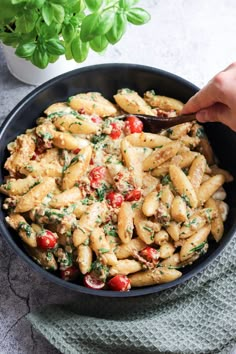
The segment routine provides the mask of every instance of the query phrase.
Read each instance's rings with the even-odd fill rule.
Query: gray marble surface
[[[108,49],[104,55],[91,54],[85,65],[113,62],[136,63],[154,66],[172,72],[189,80],[201,87],[216,73],[232,62],[236,60],[236,47],[235,43],[236,25],[236,0],[152,0],[146,1],[142,0],[139,4],[146,7],[152,14],[152,19],[149,24],[139,27],[130,27],[122,41],[115,46]],[[54,354],[59,353],[43,337],[34,331],[25,317],[31,310],[50,303],[64,303],[72,299],[79,301],[81,297],[76,293],[71,292],[48,282],[28,267],[8,246],[0,236],[0,354]],[[15,79],[9,72],[0,48],[0,122],[2,122],[10,111],[25,95],[35,88],[22,83]]]

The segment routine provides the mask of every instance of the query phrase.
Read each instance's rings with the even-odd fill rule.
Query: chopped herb
[[[155,149],[158,149],[163,147],[163,145],[158,145],[160,146],[156,146]]]
[[[89,238],[88,238],[84,241],[83,245],[88,246],[89,244]]]
[[[73,125],[77,124],[78,125],[82,125],[82,123],[81,122],[77,122],[73,121],[69,126],[69,128]],[[77,118],[77,117],[76,116],[76,118]]]
[[[45,209],[45,217],[46,215],[49,219],[54,216],[55,216],[59,218],[63,218],[65,215],[65,214],[59,211],[53,211],[49,209]]]
[[[49,252],[46,253],[46,257],[47,261],[51,261],[53,256],[52,252],[47,251]]]
[[[188,223],[184,223],[185,228],[186,227],[190,227],[192,225],[197,224],[197,218],[195,218],[191,220],[190,219]]]
[[[100,277],[105,281],[107,276],[108,276],[109,272],[109,270],[108,266],[104,265],[100,262],[98,261],[100,260],[96,260],[92,263],[91,267],[91,271],[92,271],[96,272],[99,276]]]
[[[11,182],[9,180],[5,186],[5,190],[11,190],[12,186]]]
[[[84,229],[77,225],[77,227],[81,232],[85,234],[85,233]]]
[[[107,189],[107,186],[103,183],[101,187],[97,189],[96,190],[97,197],[99,201],[103,201],[105,197],[105,195],[107,191],[108,187]]]
[[[22,230],[25,231],[27,237],[30,237],[31,235],[31,229],[30,225],[25,222],[19,222],[18,226],[18,230]]]
[[[82,205],[90,205],[91,204],[91,200],[92,201],[95,199],[91,196],[90,196],[88,197],[87,197],[82,200],[81,201]]]
[[[104,227],[103,227],[105,235],[108,235],[114,237],[118,237],[117,229],[116,229],[115,225],[114,225],[111,223],[106,223],[108,224],[104,225]]]
[[[104,248],[100,248],[98,249],[99,253],[103,254],[108,252],[111,250]]]
[[[114,156],[110,155],[105,162],[106,163],[111,163],[112,161],[112,157]]]
[[[68,96],[67,102],[69,103],[73,100],[74,96],[70,96],[69,98]]]
[[[49,132],[44,132],[46,133],[42,132],[39,132],[39,135],[45,140],[51,140],[53,137],[51,133]]]
[[[25,167],[29,172],[33,172],[34,170],[33,166],[29,165],[25,166]]]
[[[212,208],[207,208],[205,209],[206,215],[208,222],[211,222],[212,218],[211,214],[212,210]]]
[[[196,252],[197,252],[201,251],[204,247],[206,243],[207,242],[202,242],[202,243],[195,247],[190,250],[189,253]]]
[[[151,233],[153,232],[153,229],[149,227],[145,226],[143,226],[143,229],[146,230]]]
[[[102,222],[101,216],[99,215],[98,214],[96,221],[95,222],[99,224]]]
[[[64,111],[57,111],[59,112],[54,112],[47,116],[48,119],[52,119],[56,117],[61,117],[65,115],[67,113]]]
[[[171,135],[173,133],[173,129],[169,128],[166,130],[169,135]]]
[[[184,195],[181,195],[182,199],[185,201],[188,206],[190,206],[190,201],[189,197],[185,194],[182,194]]]
[[[203,127],[199,127],[197,130],[196,135],[197,137],[202,138],[206,138],[206,135]]]
[[[95,144],[99,143],[105,139],[106,138],[106,134],[102,134],[100,135],[94,135],[91,140],[92,143]]]
[[[131,206],[132,209],[134,209],[138,207],[139,207],[140,203],[133,203]]]
[[[166,185],[170,184],[171,181],[170,176],[168,173],[167,175],[163,177],[161,183],[162,185]]]

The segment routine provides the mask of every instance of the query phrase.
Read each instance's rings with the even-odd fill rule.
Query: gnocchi
[[[182,109],[183,103],[173,98],[158,95],[151,91],[145,92],[143,96],[127,88],[122,88],[114,96],[114,104],[97,92],[77,93],[65,102],[54,103],[44,111],[45,115],[37,120],[37,126],[20,135],[7,146],[10,154],[4,166],[8,173],[0,187],[0,192],[6,196],[3,206],[7,213],[6,221],[21,239],[28,254],[43,267],[49,271],[57,271],[64,280],[80,282],[95,289],[127,290],[131,288],[155,285],[173,281],[182,276],[181,269],[193,262],[206,252],[210,237],[218,243],[223,236],[224,225],[228,212],[224,183],[233,181],[233,177],[229,172],[218,167],[210,144],[203,132],[203,127],[196,122],[180,124],[156,134],[142,131],[142,122],[134,115],[138,113],[175,117]],[[121,118],[123,113],[129,114],[129,119]]]

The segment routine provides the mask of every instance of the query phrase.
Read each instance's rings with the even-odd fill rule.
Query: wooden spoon
[[[169,128],[175,125],[177,125],[183,123],[190,122],[196,120],[196,113],[192,113],[192,114],[181,115],[174,117],[155,116],[140,114],[126,114],[119,117],[120,119],[124,119],[131,115],[136,117],[140,119],[143,123],[144,127],[144,131],[148,131],[153,133],[157,133],[161,131],[163,129]]]

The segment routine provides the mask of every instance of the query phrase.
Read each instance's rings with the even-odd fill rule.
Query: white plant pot
[[[19,80],[27,84],[34,85],[39,85],[63,73],[70,71],[79,67],[81,67],[81,65],[72,60],[68,61],[66,59],[64,56],[60,56],[58,60],[54,64],[50,64],[44,69],[40,69],[35,66],[30,62],[15,55],[15,49],[9,46],[2,45],[7,64],[9,70],[12,75]]]

